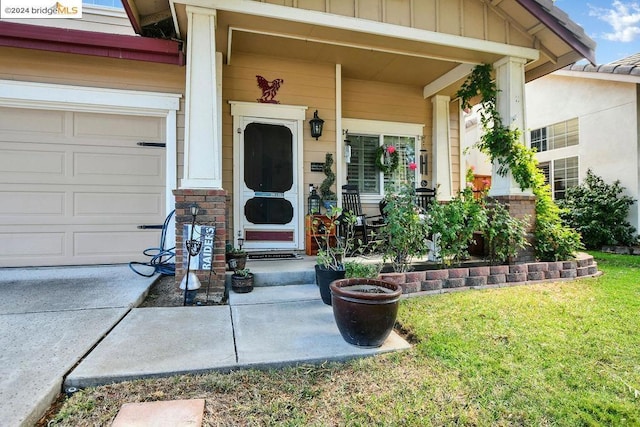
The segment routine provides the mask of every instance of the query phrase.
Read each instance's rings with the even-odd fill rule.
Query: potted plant
[[[329,210],[337,205],[337,198],[336,194],[332,189],[333,184],[335,183],[336,177],[332,170],[332,166],[334,162],[332,153],[326,153],[324,166],[323,167],[323,171],[326,177],[319,187],[320,196],[324,204],[326,210],[329,212]]]
[[[242,249],[235,248],[231,245],[227,243],[225,257],[230,271],[231,270],[243,270],[246,266],[247,252]]]
[[[254,274],[250,272],[250,269],[243,268],[245,269],[236,269],[232,275],[231,279],[232,281],[232,290],[237,293],[247,293],[253,291],[254,278]]]
[[[331,294],[329,288],[331,282],[345,277],[345,270],[344,261],[354,244],[353,239],[353,225],[355,222],[355,217],[349,213],[342,213],[342,209],[335,207],[331,207],[327,213],[326,218],[316,218],[312,225],[315,229],[314,237],[318,246],[317,263],[315,267],[316,277],[316,282],[319,287],[322,300],[326,305],[331,305]]]
[[[366,277],[355,277],[336,280],[330,284],[332,299],[332,308],[336,324],[344,340],[350,344],[361,347],[370,348],[380,347],[390,334],[395,324],[402,290],[399,284]],[[375,274],[375,269],[369,271]]]

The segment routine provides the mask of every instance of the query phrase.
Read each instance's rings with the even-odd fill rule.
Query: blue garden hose
[[[129,266],[136,274],[146,277],[151,277],[157,273],[164,275],[171,276],[175,276],[175,261],[173,261],[175,257],[175,246],[166,250],[165,246],[167,229],[171,219],[175,212],[173,209],[166,218],[162,227],[160,243],[160,247],[154,248],[148,248],[143,251],[144,255],[151,257],[150,261],[146,263],[140,262],[130,262]],[[150,273],[145,273],[138,270],[140,266],[150,267],[154,270]]]

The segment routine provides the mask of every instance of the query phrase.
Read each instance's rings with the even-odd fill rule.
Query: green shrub
[[[499,165],[497,173],[504,177],[509,171],[522,190],[531,188],[536,198],[536,212],[535,253],[537,258],[543,261],[563,260],[572,258],[577,250],[582,248],[579,234],[562,222],[559,208],[552,199],[549,186],[545,183],[544,176],[537,166],[535,151],[519,142],[521,135],[518,129],[512,129],[504,125],[497,109],[497,87],[491,75],[493,70],[489,63],[476,66],[457,94],[462,100],[462,108],[470,108],[472,100],[479,96],[482,107],[481,120],[483,135],[477,147]]]
[[[418,210],[415,203],[415,190],[411,184],[403,184],[397,193],[388,192],[385,197],[387,203],[384,210],[386,225],[384,229],[382,238],[384,242],[384,262],[391,260],[395,272],[404,272],[408,271],[413,257],[426,255],[428,251],[427,239],[429,232],[428,223]]]
[[[443,264],[448,265],[452,263],[457,264],[469,256],[468,247],[473,238],[473,232],[484,229],[487,222],[486,211],[480,202],[474,198],[471,188],[467,188],[446,204],[434,204],[429,213],[431,231],[435,235]]]
[[[503,263],[510,257],[515,257],[519,251],[529,245],[526,239],[526,228],[528,221],[527,219],[519,219],[511,216],[507,208],[502,203],[496,203],[493,207],[488,210],[486,225],[483,232],[488,250],[488,257],[492,265]]]
[[[635,202],[633,198],[623,194],[625,188],[620,185],[620,181],[616,180],[613,184],[608,184],[600,177],[588,169],[586,178],[580,185],[567,189],[565,199],[559,201],[559,205],[565,210],[560,214],[564,220],[581,234],[584,245],[590,249],[599,249],[604,245],[632,245],[636,240],[635,229],[627,220],[630,206]]]
[[[345,278],[377,278],[380,272],[382,267],[382,263],[366,264],[361,262],[355,261],[346,261],[345,264]]]

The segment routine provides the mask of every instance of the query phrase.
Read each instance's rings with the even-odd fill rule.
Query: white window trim
[[[421,137],[423,133],[424,124],[407,123],[403,122],[379,121],[360,119],[346,118],[342,118],[342,126],[345,132],[354,134],[373,135],[402,136],[415,138],[415,154],[419,153],[420,147]],[[381,188],[381,195],[370,195],[364,194],[360,196],[363,203],[377,203],[384,197],[384,188]],[[421,182],[418,169],[415,170],[415,183]],[[342,161],[344,170],[348,169],[343,157]],[[382,187],[385,182],[381,179]]]

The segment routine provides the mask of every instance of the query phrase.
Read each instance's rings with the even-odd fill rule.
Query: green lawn
[[[85,390],[70,398],[58,414],[59,425],[107,425],[123,402],[193,398],[206,398],[205,425],[368,425],[571,426],[597,426],[640,425],[640,257],[618,256],[595,253],[600,269],[605,273],[601,278],[413,298],[403,301],[398,321],[416,345],[409,351],[342,364],[300,367],[275,371],[247,371],[131,382]]]

